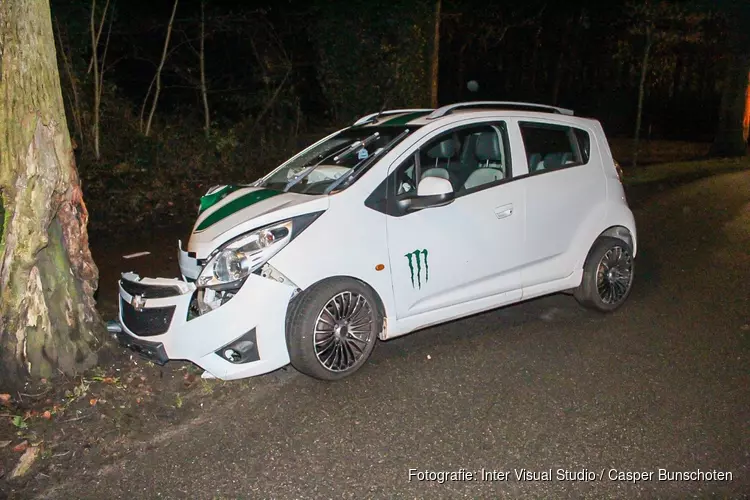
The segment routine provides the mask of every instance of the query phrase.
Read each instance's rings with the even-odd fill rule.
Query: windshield
[[[359,127],[347,129],[325,141],[296,158],[258,184],[263,187],[284,191],[309,194],[323,194],[335,187],[341,189],[349,185],[378,158],[393,147],[411,132],[414,128],[390,126],[388,127]]]

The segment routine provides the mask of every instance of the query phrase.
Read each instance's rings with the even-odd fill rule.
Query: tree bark
[[[748,143],[750,138],[750,70],[748,73],[748,82],[746,88],[745,95],[745,99],[744,114],[742,124],[742,129],[743,131],[742,136],[745,143]]]
[[[743,123],[746,112],[746,106],[750,105],[746,96],[749,87],[750,57],[739,54],[732,54],[729,59],[723,86],[719,112],[719,121],[716,135],[710,151],[710,156],[723,157],[730,157],[743,156],[748,155],[746,130]]]
[[[649,57],[653,42],[651,29],[649,26],[646,30],[646,40],[641,67],[637,108],[637,112],[633,145],[633,155],[632,166],[636,168],[639,151],[639,141],[643,109],[643,103],[645,95],[645,85],[648,68]]]
[[[157,68],[155,79],[156,84],[155,88],[155,92],[150,111],[144,132],[145,136],[149,136],[153,118],[157,105],[161,89],[161,73],[167,56],[172,29],[178,4],[178,0],[175,0],[169,22],[167,28],[166,36],[161,59],[158,67]]]
[[[439,61],[440,39],[441,10],[442,6],[441,0],[437,0],[435,9],[434,30],[433,46],[431,62],[430,82],[431,96],[431,108],[438,108],[439,72]]]
[[[103,326],[96,310],[93,295],[98,283],[98,271],[89,251],[87,229],[88,214],[83,200],[66,122],[48,0],[31,1],[5,0],[0,4],[0,186],[2,219],[0,223],[0,385],[10,387],[19,386],[26,377],[49,377],[58,372],[74,374],[96,363],[95,349],[102,342]]]

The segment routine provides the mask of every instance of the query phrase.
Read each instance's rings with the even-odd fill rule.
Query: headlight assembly
[[[275,223],[242,235],[231,240],[210,255],[206,264],[197,279],[197,285],[204,288],[225,289],[237,287],[246,277],[259,268],[284,247],[323,212],[319,212]]]

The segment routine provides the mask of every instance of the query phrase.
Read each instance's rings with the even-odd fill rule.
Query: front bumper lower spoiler
[[[161,366],[165,365],[169,361],[166,352],[162,343],[158,342],[150,342],[133,336],[128,334],[123,331],[120,331],[115,333],[117,339],[121,346],[125,347],[138,354],[142,357]]]
[[[121,331],[114,332],[121,344],[155,363],[162,365],[171,360],[183,360],[191,362],[205,370],[204,377],[230,380],[265,374],[289,364],[285,333],[287,306],[295,290],[294,286],[271,279],[251,274],[232,298],[209,312],[196,316],[190,308],[198,290],[194,283],[179,279],[143,278],[131,273],[124,273],[119,283],[119,310],[118,321]],[[234,356],[227,355],[227,348],[236,346]]]

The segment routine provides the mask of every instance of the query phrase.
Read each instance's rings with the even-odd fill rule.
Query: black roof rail
[[[475,101],[473,102],[465,102],[452,104],[441,107],[433,111],[426,119],[434,119],[442,117],[449,114],[458,109],[473,107],[480,107],[500,109],[513,110],[513,109],[530,111],[549,112],[573,116],[575,111],[569,109],[553,106],[541,104],[524,102],[504,101]]]

